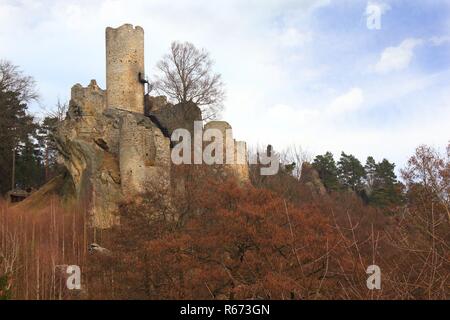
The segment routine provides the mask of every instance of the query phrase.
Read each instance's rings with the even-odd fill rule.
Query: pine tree
[[[366,161],[366,163],[364,167],[365,173],[365,179],[366,183],[367,191],[370,194],[372,192],[374,185],[376,174],[377,165],[375,159],[371,156],[369,156]]]
[[[329,191],[335,191],[339,189],[338,172],[334,158],[332,152],[326,152],[326,155],[320,155],[315,158],[313,164],[314,169],[318,171],[319,175],[325,187]]]
[[[54,177],[61,168],[57,161],[58,152],[55,140],[53,134],[54,130],[58,124],[61,120],[55,115],[51,115],[44,118],[38,129],[37,134],[37,139],[41,152],[42,160],[42,164],[44,167],[44,173],[45,181],[47,181],[53,177]]]
[[[342,151],[340,160],[338,162],[338,176],[341,184],[345,187],[350,189],[354,191],[358,191],[362,190],[363,186],[363,179],[365,175],[364,167],[363,167],[358,159],[352,155],[348,155],[343,152]]]
[[[376,167],[376,177],[379,183],[383,184],[385,186],[389,186],[394,185],[397,181],[397,177],[394,171],[395,169],[395,165],[394,163],[390,163],[387,159],[383,159],[382,162],[378,163]]]
[[[19,148],[20,144],[24,144],[34,132],[36,128],[32,117],[27,114],[27,105],[19,101],[17,93],[11,92],[0,91],[0,168],[0,194],[8,191],[11,187],[12,166],[13,152]]]
[[[35,88],[34,80],[30,77],[23,75],[21,71],[15,66],[9,62],[0,60],[0,158],[0,193],[4,193],[11,188],[12,180],[13,155],[20,155],[21,148],[30,142],[36,131],[37,125],[32,117],[27,112],[29,102],[37,99],[37,95]]]
[[[401,193],[402,185],[397,181],[397,177],[395,173],[395,163],[390,163],[387,159],[383,159],[382,161],[376,164],[375,168],[375,172],[373,184],[372,191],[369,198],[370,203],[380,207],[384,207],[401,203],[402,199],[402,191]]]
[[[33,137],[29,137],[18,149],[17,159],[16,164],[16,183],[17,187],[21,189],[36,188],[44,183],[44,170],[42,148],[41,150]]]

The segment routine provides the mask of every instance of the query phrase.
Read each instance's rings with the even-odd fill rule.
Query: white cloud
[[[290,47],[294,47],[301,46],[312,40],[312,33],[310,32],[302,32],[298,30],[299,29],[293,27],[289,27],[289,28],[284,29],[279,36],[280,41],[283,46]]]
[[[393,71],[397,71],[402,70],[408,67],[414,55],[414,49],[422,44],[424,40],[412,38],[404,39],[401,44],[395,47],[389,47],[384,50],[381,55],[380,59],[374,67],[374,71],[381,74],[385,74]]]
[[[353,88],[346,93],[335,98],[328,107],[327,110],[328,113],[334,115],[358,110],[362,105],[364,101],[364,97],[363,92],[360,88]]]
[[[269,121],[275,121],[279,123],[283,123],[289,127],[294,127],[298,125],[303,125],[309,121],[315,118],[320,114],[319,110],[315,109],[303,108],[295,108],[291,106],[283,104],[277,104],[271,107],[270,107],[266,115]]]
[[[430,40],[431,44],[435,46],[439,46],[443,45],[448,44],[450,43],[450,36],[433,36]]]

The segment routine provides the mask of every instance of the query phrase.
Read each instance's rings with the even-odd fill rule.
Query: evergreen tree
[[[16,186],[21,189],[36,188],[43,184],[45,181],[43,160],[42,151],[39,147],[39,145],[35,142],[33,137],[29,137],[18,149],[16,164]]]
[[[56,175],[60,171],[61,167],[57,161],[58,152],[56,144],[53,135],[54,130],[58,124],[61,120],[55,115],[51,115],[44,118],[44,119],[40,125],[37,134],[37,138],[40,150],[41,150],[42,164],[44,167],[44,173],[45,181],[47,181]]]
[[[371,156],[369,156],[366,161],[366,163],[364,167],[365,173],[365,179],[366,183],[367,191],[370,194],[372,192],[376,175],[377,165],[375,159]]]
[[[25,144],[34,133],[36,129],[36,125],[33,121],[33,118],[27,114],[27,105],[19,101],[17,93],[5,91],[0,91],[0,169],[0,194],[8,191],[11,187],[13,152],[18,153],[21,144]]]
[[[343,152],[342,151],[340,160],[338,162],[338,176],[341,184],[345,187],[353,190],[354,191],[358,191],[362,190],[363,186],[363,179],[365,175],[364,168],[358,159],[352,155],[348,155]]]
[[[17,156],[20,157],[25,146],[29,147],[36,132],[37,126],[33,118],[27,112],[29,102],[37,99],[34,80],[30,77],[22,74],[18,67],[7,61],[0,60],[0,158],[0,193],[4,193],[12,188],[12,176],[13,158]]]
[[[339,189],[338,173],[335,161],[331,152],[328,152],[324,155],[319,155],[314,159],[313,166],[317,171],[325,187],[329,191],[334,191]]]
[[[402,199],[402,185],[397,181],[397,177],[395,173],[395,163],[390,163],[387,159],[383,159],[382,161],[376,164],[372,190],[369,197],[369,202],[374,205],[381,207],[384,207],[401,203]]]
[[[381,184],[385,186],[390,186],[394,185],[397,181],[397,177],[394,171],[395,169],[395,165],[394,163],[390,163],[387,159],[383,159],[382,162],[378,163],[376,167],[376,179],[378,184]]]

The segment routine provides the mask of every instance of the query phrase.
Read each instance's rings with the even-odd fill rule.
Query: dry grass
[[[0,203],[0,274],[6,274],[10,280],[10,287],[13,299],[63,299],[67,294],[63,280],[65,268],[57,266],[72,265],[85,265],[87,255],[88,233],[86,210],[79,208],[63,208],[59,199],[55,197],[47,198],[47,205],[37,210],[11,207],[4,202]]]

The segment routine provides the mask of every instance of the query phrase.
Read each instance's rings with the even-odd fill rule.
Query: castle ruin
[[[88,203],[92,226],[98,228],[108,228],[118,223],[118,206],[120,202],[150,192],[162,193],[169,204],[173,185],[179,183],[171,175],[171,151],[170,136],[175,129],[184,128],[192,132],[195,121],[202,121],[201,110],[193,103],[170,104],[165,97],[153,97],[145,94],[144,43],[144,31],[141,27],[125,24],[118,28],[106,28],[106,90],[101,89],[93,79],[87,87],[77,84],[72,87],[68,113],[66,118],[58,127],[55,133],[57,144],[65,165],[73,180],[77,198]],[[241,182],[249,181],[248,165],[246,164],[223,165],[224,176],[233,176]],[[214,121],[205,125],[205,128],[217,128],[221,130],[232,127],[224,121]],[[237,148],[246,148],[246,143],[233,140]]]

